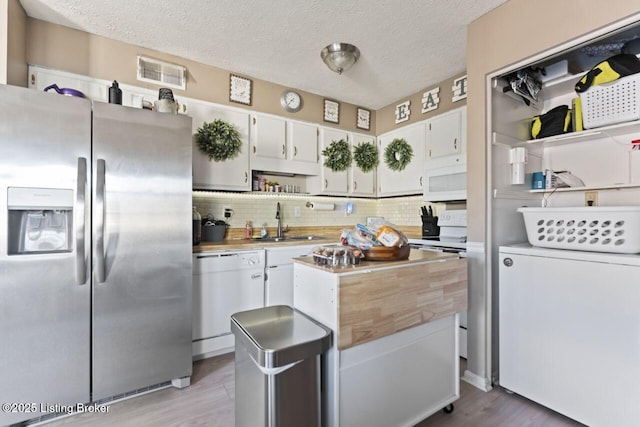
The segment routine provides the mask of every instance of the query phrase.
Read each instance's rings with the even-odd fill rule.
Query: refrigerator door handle
[[[86,281],[85,235],[86,199],[87,173],[87,159],[83,157],[78,157],[78,166],[76,203],[77,207],[76,216],[76,277],[78,285],[84,285]]]
[[[97,159],[96,188],[96,234],[96,279],[97,283],[103,283],[105,280],[105,265],[104,242],[105,210],[105,175],[106,163],[104,159]]]

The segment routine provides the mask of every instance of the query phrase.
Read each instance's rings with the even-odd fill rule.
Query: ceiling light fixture
[[[342,74],[342,72],[347,70],[356,63],[360,55],[359,49],[353,45],[345,43],[332,43],[321,50],[321,58],[332,71]]]

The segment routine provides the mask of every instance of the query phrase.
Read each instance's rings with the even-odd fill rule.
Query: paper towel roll
[[[311,209],[314,210],[328,210],[326,211],[334,210],[335,205],[331,203],[323,203],[307,202],[306,206]]]

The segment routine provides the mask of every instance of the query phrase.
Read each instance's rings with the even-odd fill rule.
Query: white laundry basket
[[[518,208],[523,215],[529,243],[533,246],[586,251],[635,254],[640,252],[640,206],[630,206],[626,207],[570,207],[548,208]]]
[[[583,125],[585,129],[590,129],[624,122],[640,120],[640,72],[605,84],[593,86],[579,95],[582,106]]]

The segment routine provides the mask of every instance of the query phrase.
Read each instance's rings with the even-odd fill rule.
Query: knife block
[[[422,220],[422,237],[434,237],[439,236],[440,227],[437,225],[438,217],[431,217],[421,216]]]

